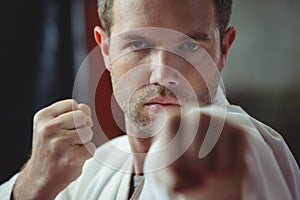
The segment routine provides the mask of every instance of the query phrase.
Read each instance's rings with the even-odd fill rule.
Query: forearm
[[[20,173],[15,182],[14,186],[12,190],[11,199],[14,200],[20,200],[18,199],[27,200],[43,199],[45,200],[50,199],[54,199],[58,192],[50,187],[51,186],[47,187],[47,183],[43,180],[43,176],[37,176],[36,177],[37,173],[32,173],[30,172],[35,170],[31,170],[28,168],[24,168]]]

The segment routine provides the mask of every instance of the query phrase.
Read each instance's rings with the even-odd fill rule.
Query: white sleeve
[[[254,127],[248,127],[247,139],[249,148],[246,157],[246,161],[248,169],[248,174],[246,184],[244,187],[244,195],[245,199],[274,199],[296,200],[300,200],[299,192],[300,184],[300,173],[299,168],[293,156],[283,138],[276,131],[252,118],[251,120]]]
[[[13,189],[15,182],[18,176],[18,174],[16,174],[7,181],[0,185],[0,199],[3,200],[10,200],[10,199]]]
[[[248,147],[245,157],[245,159],[248,171],[243,187],[243,199],[250,200],[266,199],[279,200],[283,199],[286,200],[300,200],[299,187],[300,189],[300,172],[299,167],[288,146],[281,135],[271,128],[255,119],[250,116],[238,106],[228,106],[228,116],[245,128]]]

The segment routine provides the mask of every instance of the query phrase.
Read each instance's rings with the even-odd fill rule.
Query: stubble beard
[[[183,91],[179,92],[180,96],[176,96],[171,90],[161,85],[148,84],[143,86],[137,90],[132,92],[132,94],[125,94],[129,96],[120,99],[116,99],[119,105],[126,116],[134,126],[140,130],[140,134],[144,134],[136,137],[149,137],[153,136],[153,128],[152,123],[154,118],[149,116],[149,111],[144,104],[157,97],[164,97],[168,98],[177,99],[180,104],[184,106],[193,104],[197,103],[200,107],[212,104],[211,103],[211,97],[208,90],[206,89],[199,91],[196,95],[196,99],[190,95],[190,92],[185,92]],[[115,89],[117,85],[117,81],[112,71],[111,75],[113,88]]]
[[[211,105],[214,98],[219,85],[220,75],[219,73],[222,71],[222,66],[220,65],[221,57],[221,52],[218,47],[217,54],[216,62],[218,72],[214,78],[213,76],[211,80],[212,85],[211,85],[210,89],[204,88],[194,92],[196,96],[196,99],[190,96],[191,92],[183,92],[180,97],[176,97],[176,95],[167,88],[161,85],[152,85],[150,84],[139,90],[132,92],[134,94],[127,94],[130,98],[123,97],[120,99],[116,99],[119,105],[124,113],[134,126],[135,126],[144,133],[145,137],[152,135],[153,129],[151,125],[152,121],[151,116],[150,118],[149,113],[145,108],[145,103],[151,99],[159,96],[166,97],[170,97],[175,99],[179,99],[180,103],[184,105],[195,105],[195,102],[200,107]],[[118,81],[114,74],[114,73],[111,67],[110,72],[114,92]]]

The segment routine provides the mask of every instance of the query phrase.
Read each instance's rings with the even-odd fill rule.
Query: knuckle
[[[65,156],[65,158],[63,160],[63,165],[68,168],[75,166],[74,165],[74,161],[75,163],[76,158],[72,153],[71,155]]]
[[[181,119],[181,118],[180,114],[175,113],[177,114],[173,113],[175,114],[170,115],[168,119],[168,124],[169,122],[171,126],[172,125],[175,124],[180,123]]]
[[[226,119],[224,126],[224,130],[225,132],[238,133],[242,133],[244,132],[244,128],[240,125],[232,120],[228,119]]]
[[[53,125],[59,126],[64,123],[64,121],[68,120],[66,119],[66,115],[61,115],[57,116],[54,120],[52,120]]]
[[[96,146],[93,142],[89,142],[86,146],[87,149],[89,153],[89,157],[92,157],[93,156],[95,152],[97,147]]]
[[[76,110],[78,111],[74,112],[74,117],[75,115],[82,118],[86,118],[86,113],[85,112],[81,110]]]
[[[72,110],[76,110],[78,105],[76,101],[77,100],[71,99],[65,99],[67,100],[63,100],[55,103],[50,106],[50,107],[54,108],[57,107],[68,108],[68,109],[72,108]]]
[[[44,108],[44,109],[38,111],[34,116],[34,122],[37,123],[41,121],[45,118],[47,113],[49,112],[48,108]]]
[[[78,109],[79,109],[83,111],[87,114],[89,115],[91,112],[91,110],[89,106],[85,104],[80,104],[78,105]]]
[[[91,141],[91,140],[93,136],[93,132],[91,128],[87,127],[86,130],[87,128],[86,133],[87,137],[87,141]]]
[[[91,128],[87,127],[86,127],[82,129],[78,129],[77,132],[79,136],[79,137],[83,144],[85,144],[91,141],[91,140],[93,136],[93,132]]]
[[[76,117],[74,116],[84,119],[88,117],[88,114],[82,110],[80,109],[73,111],[73,117]]]
[[[200,121],[202,121],[206,123],[209,123],[210,122],[212,118],[217,119],[218,117],[217,116],[213,116],[211,113],[201,112],[200,113],[199,117],[200,115]]]
[[[167,128],[166,126],[167,130],[169,130],[171,132],[176,133],[179,129],[179,128],[181,121],[181,116],[177,114],[174,114],[170,115],[167,121]]]
[[[83,105],[85,105],[88,112],[91,113],[91,110],[90,106],[89,106],[85,104]]]
[[[82,155],[78,155],[78,153],[75,154],[74,152],[69,152],[69,154],[68,154],[62,159],[60,164],[62,165],[60,166],[64,166],[62,167],[71,171],[78,170],[82,167],[82,166],[86,159],[85,158],[84,159]]]
[[[38,123],[41,119],[41,116],[40,111],[36,113],[35,114],[33,118],[34,123]]]
[[[93,156],[95,150],[93,148],[90,144],[91,143],[87,144],[86,144],[84,148],[85,148],[84,153],[83,153],[81,158],[82,160],[82,162],[84,162]]]
[[[47,136],[54,132],[57,132],[59,127],[59,124],[55,122],[51,121],[49,123],[49,121],[43,124],[43,125],[39,127],[38,132],[41,132],[39,133],[45,136]]]
[[[77,101],[73,99],[68,99],[70,100],[67,100],[70,105],[71,105],[73,109],[77,109],[78,105]]]
[[[88,120],[88,116],[83,111],[79,110],[73,113],[73,117],[75,124],[77,124],[79,126],[85,125]]]
[[[62,148],[64,143],[63,140],[62,140],[59,138],[53,138],[50,143],[51,146],[50,147],[52,153],[54,153],[59,157],[63,155],[61,155],[62,153]]]

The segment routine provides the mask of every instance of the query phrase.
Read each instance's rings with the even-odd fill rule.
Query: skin
[[[116,0],[113,7],[114,18],[114,22],[110,33],[112,41],[122,33],[139,28],[148,27],[161,27],[177,31],[190,36],[206,35],[206,37],[199,37],[195,39],[198,44],[204,48],[218,68],[209,74],[213,80],[224,67],[228,51],[235,38],[235,29],[232,27],[228,29],[222,41],[220,41],[219,30],[216,21],[216,16],[212,1],[208,0],[200,1],[192,0],[183,2],[181,1],[120,1]],[[208,100],[209,96],[206,91],[208,87],[216,89],[214,83],[207,86],[194,68],[177,56],[171,55],[167,52],[162,50],[151,50],[138,52],[132,55],[122,57],[114,61],[109,67],[111,73],[114,89],[116,95],[116,85],[120,79],[136,66],[149,63],[154,64],[152,68],[145,74],[138,74],[149,80],[149,84],[144,88],[129,94],[122,95],[128,102],[118,101],[125,113],[126,127],[129,134],[136,137],[130,137],[133,151],[146,153],[150,147],[152,138],[149,138],[146,147],[144,144],[147,139],[135,138],[140,135],[149,135],[146,130],[139,126],[141,120],[150,123],[149,110],[143,104],[149,99],[156,97],[162,97],[168,99],[175,99],[168,90],[165,97],[151,88],[166,86],[165,87],[180,91],[182,80],[178,80],[175,75],[162,67],[156,65],[167,65],[179,71],[190,83],[197,96],[198,103],[203,106],[212,103]],[[95,27],[95,39],[101,47],[103,55],[105,60],[113,60],[119,52],[114,48],[119,41],[108,46],[106,42],[108,38],[104,30],[99,27]],[[153,91],[147,99],[147,90]],[[129,108],[138,105],[137,111]],[[165,12],[165,10],[172,10],[172,12]],[[191,103],[187,100],[186,104]],[[139,141],[143,143],[138,145]],[[138,75],[133,78],[137,79]]]
[[[172,140],[174,143],[175,148],[169,148],[164,153],[160,153],[156,159],[150,160],[150,162],[158,162],[155,160],[166,160],[175,154],[174,152],[182,151],[182,143],[186,138],[186,134],[190,134],[191,121],[200,117],[199,128],[195,137],[192,143],[186,151],[174,162],[160,170],[154,171],[154,176],[159,183],[163,184],[167,187],[172,199],[176,199],[177,195],[184,195],[187,200],[204,200],[208,199],[221,200],[242,199],[242,182],[246,169],[243,157],[245,150],[245,134],[243,129],[239,125],[228,119],[224,119],[219,115],[202,112],[197,109],[190,109],[189,112],[183,114],[183,122],[180,122],[182,116],[176,112],[169,112],[167,118],[165,125],[162,130],[156,148],[162,148]],[[216,144],[206,157],[199,159],[198,153],[212,119],[216,123],[224,123],[220,137]],[[179,131],[177,127],[179,124],[183,127]],[[175,136],[178,138],[174,140]]]
[[[200,108],[211,103],[206,96],[214,95],[217,81],[205,84],[198,72],[187,62],[175,55],[160,49],[140,49],[135,46],[131,49],[133,53],[119,57],[115,54],[121,54],[117,46],[124,41],[116,39],[121,34],[143,27],[160,27],[174,30],[190,36],[197,35],[205,35],[206,37],[195,37],[196,42],[205,49],[207,53],[217,67],[205,75],[214,80],[218,78],[218,74],[224,67],[229,49],[235,38],[235,29],[230,26],[221,42],[219,35],[219,31],[216,21],[216,14],[212,2],[208,0],[199,1],[195,0],[185,1],[161,1],[157,0],[149,1],[124,1],[116,0],[114,4],[114,23],[111,29],[110,46],[105,42],[108,38],[104,30],[99,27],[95,27],[95,39],[101,47],[105,61],[114,61],[106,63],[111,73],[115,95],[125,114],[126,129],[133,153],[147,153],[154,139],[150,133],[155,131],[150,125],[155,121],[165,120],[167,125],[163,132],[161,144],[166,144],[176,135],[179,119],[182,114],[179,109],[185,107],[196,99],[188,99],[179,106],[167,106],[160,104],[167,112],[167,118],[151,117],[151,110],[144,104],[151,98],[173,99],[177,100],[168,89],[166,94],[151,88],[170,88],[174,91],[185,91],[182,81],[173,71],[165,69],[161,65],[170,66],[181,74],[188,80],[196,94]],[[168,188],[171,195],[184,194],[187,199],[241,199],[241,189],[242,179],[245,169],[243,160],[244,144],[243,129],[229,119],[225,119],[224,128],[218,142],[211,153],[203,159],[199,159],[197,152],[201,146],[211,117],[220,120],[217,116],[208,115],[198,110],[192,114],[184,115],[188,118],[199,114],[202,119],[199,123],[199,128],[196,139],[180,159],[156,173],[157,179]],[[148,79],[148,83],[139,88],[135,88],[123,94],[122,90],[118,90],[118,84],[120,80],[120,87],[125,88],[139,81],[139,77],[143,79]],[[160,34],[157,38],[139,34],[157,46],[161,45],[160,40],[166,41],[171,37],[169,33],[164,39],[164,34]],[[138,175],[143,173],[143,164],[145,156],[135,156],[135,171]],[[149,70],[143,70],[140,74],[138,71],[126,81],[121,80],[142,64],[149,64]],[[170,152],[161,155],[162,159],[171,155],[176,149],[170,149]],[[216,188],[221,188],[219,193],[214,192]],[[205,92],[209,87],[213,93]],[[140,41],[140,39],[132,39],[130,41]],[[185,137],[183,132],[180,137]],[[173,10],[167,13],[166,10]],[[189,130],[185,130],[187,135]]]
[[[197,99],[189,98],[184,100],[182,105],[161,106],[168,111],[165,119],[167,126],[163,129],[164,135],[161,139],[160,145],[168,142],[176,133],[175,127],[179,124],[178,119],[182,114],[179,108],[198,101],[200,107],[211,103],[205,95],[208,95],[206,91],[211,87],[214,92],[215,82],[205,85],[197,72],[186,61],[179,57],[162,50],[157,49],[143,52],[142,56],[138,54],[131,54],[116,60],[109,68],[112,76],[113,88],[117,96],[125,98],[125,102],[120,99],[118,101],[124,109],[126,125],[126,130],[129,136],[129,142],[133,153],[147,153],[155,138],[151,133],[156,131],[150,123],[160,118],[151,116],[149,111],[160,110],[157,106],[145,106],[143,102],[156,98],[179,101],[170,90],[180,93],[187,88],[178,74],[182,74],[189,82],[196,94]],[[31,157],[20,173],[13,190],[12,199],[52,199],[73,181],[80,176],[84,162],[92,156],[96,146],[90,141],[93,134],[91,130],[92,123],[90,109],[87,105],[79,104],[73,100],[63,100],[43,109],[36,114],[34,118],[33,146]],[[213,152],[211,157],[199,160],[194,150],[201,146],[208,120],[201,120],[196,139],[180,159],[156,173],[157,179],[168,188],[171,195],[178,193],[185,194],[187,199],[240,199],[240,192],[241,178],[243,174],[243,167],[242,156],[234,154],[234,152],[243,152],[243,147],[235,144],[243,144],[243,131],[227,118],[222,135]],[[120,34],[136,28],[149,27],[160,27],[174,30],[186,34],[205,34],[209,39],[197,39],[198,44],[203,47],[216,65],[218,70],[211,71],[211,79],[216,78],[219,71],[223,69],[228,51],[235,37],[235,29],[230,27],[221,42],[214,9],[211,0],[200,1],[196,0],[181,1],[165,0],[140,1],[128,0],[115,0],[113,11],[115,19],[111,32],[111,37],[116,37]],[[118,93],[119,83],[125,75],[133,69],[132,65],[150,64],[150,68],[142,75],[149,83],[129,94]],[[104,59],[108,62],[116,55],[115,45],[108,46],[105,42],[108,38],[105,32],[99,27],[95,27],[95,38],[101,47]],[[135,156],[135,174],[143,174],[144,156]],[[205,115],[199,110],[183,116],[190,117],[200,115],[202,119],[209,119],[216,116]],[[224,189],[221,196],[215,192],[215,187]],[[162,66],[171,66],[177,73]],[[211,170],[207,166],[211,166],[215,163],[219,163]],[[160,45],[159,41],[155,41],[156,45]],[[152,92],[149,97],[147,90]],[[75,125],[73,115],[77,121]]]
[[[151,1],[149,2],[115,1],[113,10],[114,16],[114,23],[110,32],[111,38],[111,43],[109,46],[102,43],[108,39],[104,31],[99,26],[95,30],[95,37],[99,44],[102,44],[102,50],[104,58],[109,57],[105,60],[114,60],[109,69],[111,73],[115,94],[120,95],[116,88],[117,82],[135,67],[144,64],[155,64],[149,70],[142,74],[142,78],[149,80],[149,84],[136,92],[132,91],[129,92],[130,98],[128,94],[121,95],[125,100],[119,100],[118,102],[124,111],[127,118],[140,128],[147,126],[151,120],[148,116],[149,110],[143,108],[143,104],[152,98],[159,97],[174,99],[170,90],[163,90],[163,85],[167,88],[177,90],[179,94],[185,90],[182,81],[175,75],[164,68],[156,65],[163,65],[170,66],[186,78],[192,86],[197,96],[198,103],[201,105],[207,105],[211,103],[210,96],[214,96],[217,81],[218,74],[224,66],[228,50],[235,37],[235,32],[234,28],[230,28],[222,42],[224,47],[220,50],[220,46],[219,30],[216,21],[216,16],[212,1],[207,0],[199,2],[195,1],[182,2],[178,1],[166,2]],[[210,72],[210,78],[216,82],[211,83],[207,86],[197,71],[181,58],[162,50],[141,51],[124,56],[115,60],[120,53],[116,47],[121,41],[116,39],[122,33],[142,27],[161,27],[177,31],[190,36],[195,36],[199,46],[203,47],[218,67],[215,71]],[[160,43],[151,37],[151,42],[159,47]],[[191,103],[192,100],[188,98],[184,104]],[[163,34],[159,34],[159,39],[164,40]],[[208,88],[214,92],[208,93]],[[135,134],[135,136],[145,134],[143,133]],[[168,93],[163,97],[162,92]],[[172,10],[172,12],[165,12],[165,10]],[[140,76],[135,76],[134,79],[138,78]],[[148,132],[145,129],[141,132]],[[148,9],[153,7],[157,9]],[[149,132],[144,135],[148,136]],[[151,97],[148,93],[152,93]],[[200,37],[204,35],[207,37]]]
[[[84,162],[92,156],[96,148],[91,141],[93,133],[91,129],[92,125],[91,114],[90,108],[84,104],[78,104],[73,100],[65,100],[53,104],[39,111],[34,117],[34,126],[32,146],[32,155],[18,176],[12,195],[12,199],[54,199],[56,195],[78,177],[81,173]]]

